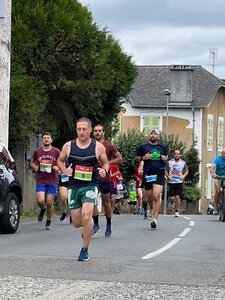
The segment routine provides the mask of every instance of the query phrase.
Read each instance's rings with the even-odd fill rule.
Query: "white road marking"
[[[179,236],[179,237],[183,237],[189,233],[191,229],[192,228],[186,228],[183,230],[184,231],[180,233]]]
[[[184,237],[190,232],[192,228],[185,228],[178,236],[178,237],[173,239],[173,240],[163,247],[155,251],[151,252],[146,255],[141,258],[147,260],[148,259],[153,258],[159,255],[168,250],[175,245]],[[189,224],[189,226],[194,226],[195,224],[195,222],[194,221],[190,221]],[[182,217],[188,220],[191,220],[191,218],[187,217]]]
[[[144,259],[149,259],[157,256],[166,251],[172,247],[179,242],[181,238],[176,238],[174,239],[169,243],[163,247],[155,251],[148,254],[141,258]]]

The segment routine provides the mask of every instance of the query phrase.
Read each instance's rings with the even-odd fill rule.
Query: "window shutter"
[[[143,130],[144,134],[148,135],[148,134],[150,130],[150,129],[154,128],[160,130],[160,117],[158,116],[152,115],[148,115],[143,117]]]
[[[223,142],[224,128],[223,130],[224,126],[224,119],[223,117],[219,117],[218,122],[218,149],[220,152],[223,148]]]
[[[213,149],[213,115],[208,115],[207,126],[207,149],[208,151],[212,151]]]

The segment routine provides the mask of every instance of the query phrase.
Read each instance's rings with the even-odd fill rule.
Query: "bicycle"
[[[225,176],[222,176],[216,175],[216,179],[220,180],[221,182],[221,189],[219,197],[219,219],[222,223],[223,222],[225,221]]]

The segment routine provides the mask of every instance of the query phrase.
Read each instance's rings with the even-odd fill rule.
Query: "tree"
[[[199,179],[199,168],[200,162],[198,150],[196,148],[192,147],[190,150],[185,153],[184,152],[183,158],[186,162],[188,167],[189,173],[186,179],[187,184],[190,185],[194,186],[198,183]]]
[[[137,148],[145,141],[147,140],[146,136],[142,133],[138,132],[133,129],[129,129],[127,133],[122,133],[118,134],[114,141],[117,148],[120,152],[121,153],[123,158],[123,162],[119,167],[120,170],[123,176],[124,181],[127,182],[132,179],[134,179],[134,173],[135,167],[137,164],[134,159]]]
[[[93,21],[91,13],[77,1],[71,0],[46,1],[42,0],[13,0],[12,5],[12,78],[10,125],[10,137],[12,141],[26,142],[32,132],[38,132],[50,129],[63,140],[74,134],[74,121],[81,116],[86,116],[95,122],[111,123],[120,110],[120,99],[126,97],[130,91],[137,73],[136,68],[132,62],[132,58],[123,52],[119,44],[106,29],[100,29]],[[26,93],[21,95],[16,88],[21,81],[26,87]],[[19,106],[20,118],[15,115],[16,110]],[[25,119],[23,115],[30,115],[30,120]]]
[[[168,141],[165,133],[161,133],[160,137],[160,141],[167,146],[168,152],[168,159],[174,158],[173,157],[174,151],[177,149],[179,149],[182,155],[184,153],[186,146],[181,140],[180,140],[178,135],[170,134],[168,136]]]

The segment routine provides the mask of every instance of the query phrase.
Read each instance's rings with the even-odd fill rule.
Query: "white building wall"
[[[0,139],[8,146],[8,141],[9,119],[9,102],[10,80],[10,61],[11,39],[11,0],[0,0]]]

